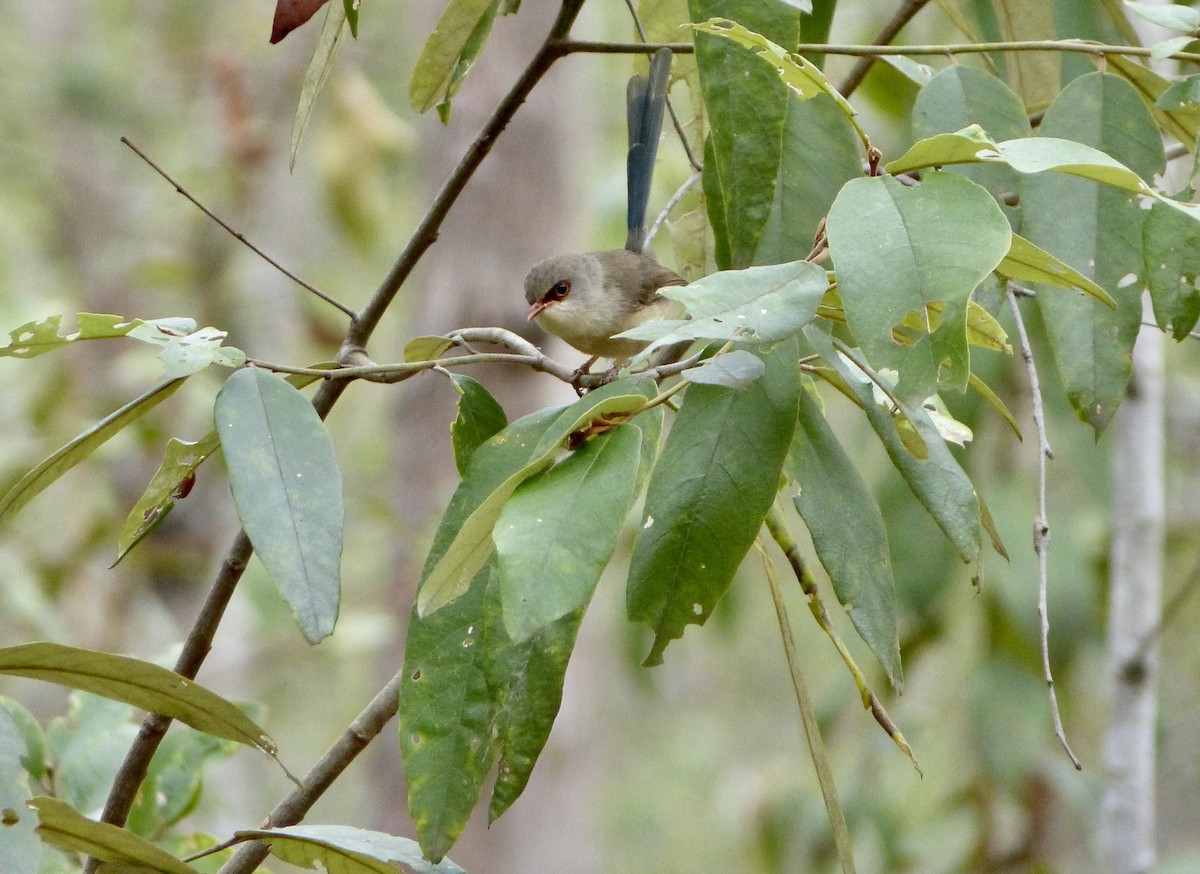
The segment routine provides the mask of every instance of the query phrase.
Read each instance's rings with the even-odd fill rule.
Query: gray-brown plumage
[[[682,316],[681,306],[658,293],[660,288],[687,284],[684,279],[649,256],[622,249],[560,256],[543,261],[532,268],[525,281],[525,297],[530,306],[527,316],[548,332],[560,337],[577,349],[589,355],[610,358],[619,363],[627,360],[645,348],[647,342],[627,339],[613,339],[614,335],[656,318],[678,318]]]
[[[646,237],[645,216],[668,86],[671,54],[665,47],[656,52],[650,63],[649,76],[632,76],[627,89],[627,115],[629,134],[627,165],[628,206],[626,248],[554,257],[533,266],[525,281],[525,297],[530,306],[526,317],[587,355],[614,359],[614,369],[649,345],[643,341],[613,338],[617,334],[655,318],[682,318],[682,306],[658,294],[660,288],[687,284],[684,279],[642,252]],[[591,361],[579,371],[585,372]]]

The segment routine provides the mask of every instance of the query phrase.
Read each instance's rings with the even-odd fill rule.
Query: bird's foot
[[[590,374],[590,369],[594,363],[598,360],[598,356],[593,356],[588,359],[573,372],[571,380],[571,384],[577,394],[582,397],[585,392],[585,388],[582,384],[582,378]]]

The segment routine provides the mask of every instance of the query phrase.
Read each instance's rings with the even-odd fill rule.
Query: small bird
[[[643,252],[646,234],[645,217],[663,116],[671,59],[670,50],[663,48],[653,56],[648,77],[632,76],[627,89],[627,116],[629,131],[629,149],[627,159],[627,239],[625,248],[553,257],[535,265],[525,279],[525,298],[530,305],[527,318],[591,357],[577,372],[581,377],[600,356],[615,361],[611,372],[649,345],[644,341],[614,338],[618,334],[654,318],[679,318],[682,314],[680,305],[658,293],[662,287],[687,285],[687,281]]]

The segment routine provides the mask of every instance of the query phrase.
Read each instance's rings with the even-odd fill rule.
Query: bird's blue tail
[[[671,51],[663,47],[652,57],[648,77],[636,75],[630,79],[627,90],[627,115],[629,142],[627,161],[627,235],[626,250],[642,252],[646,235],[645,218],[655,165],[658,142],[660,137],[671,62]]]

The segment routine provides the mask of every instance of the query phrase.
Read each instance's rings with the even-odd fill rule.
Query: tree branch
[[[545,41],[515,85],[467,151],[435,199],[424,219],[364,310],[353,318],[342,348],[364,347],[390,303],[422,255],[436,239],[440,225],[470,179],[528,94],[563,51],[561,46],[582,6],[584,0],[565,0]],[[243,530],[234,538],[202,609],[186,639],[175,671],[190,679],[194,678],[211,648],[212,639],[253,549]],[[119,826],[124,824],[153,755],[172,720],[153,713],[145,719],[118,772],[101,820]],[[313,398],[313,406],[324,419],[349,383],[344,380],[325,380]],[[91,857],[85,870],[95,872],[99,861]]]
[[[346,345],[364,347],[384,313],[424,253],[436,240],[442,223],[469,180],[494,145],[496,139],[503,131],[535,86],[558,58],[566,54],[566,39],[584,0],[563,0],[562,7],[545,40],[517,81],[472,143],[435,198],[430,208],[368,304],[354,321],[346,339]]]
[[[323,793],[368,744],[375,738],[398,711],[398,696],[403,674],[397,673],[376,695],[363,711],[354,719],[303,779],[301,786],[289,793],[267,816],[267,827],[282,827],[299,823]],[[268,845],[262,841],[255,841],[243,845],[221,869],[221,874],[246,874],[255,870],[268,854]]]
[[[895,14],[880,30],[871,41],[873,45],[888,46],[910,20],[927,4],[930,0],[905,0]],[[838,87],[839,93],[848,98],[864,80],[872,65],[878,60],[878,56],[861,58]]]

